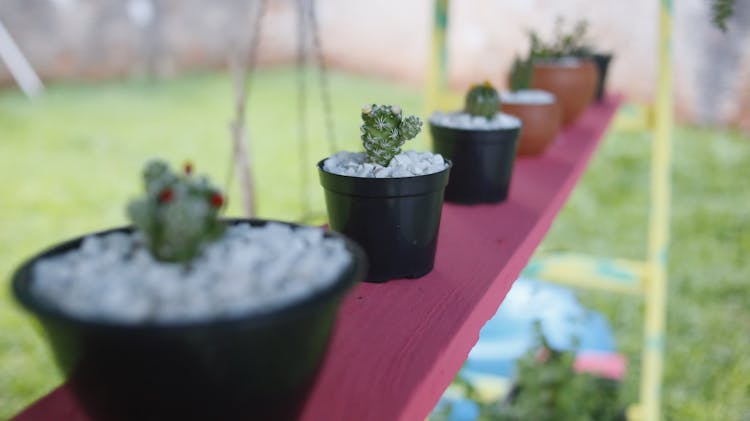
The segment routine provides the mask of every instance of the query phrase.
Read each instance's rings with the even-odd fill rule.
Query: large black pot
[[[492,130],[469,130],[440,126],[430,123],[434,151],[453,162],[453,166],[450,179],[445,191],[445,201],[464,204],[494,203],[503,201],[507,198],[521,127]]]
[[[271,311],[215,320],[175,323],[131,324],[78,318],[64,313],[40,300],[31,293],[30,286],[34,281],[31,268],[38,260],[78,248],[83,238],[77,238],[54,247],[25,262],[14,274],[12,284],[16,298],[40,320],[49,338],[59,366],[69,378],[68,382],[85,411],[95,420],[292,420],[298,417],[325,353],[339,304],[345,292],[356,282],[362,279],[366,270],[366,259],[362,250],[348,239],[347,246],[353,257],[352,262],[333,284],[302,299]],[[233,220],[229,223],[249,222],[253,225],[264,225],[264,220]],[[131,227],[101,232],[130,232]],[[326,236],[341,236],[326,232]]]
[[[596,93],[596,100],[600,102],[603,98],[605,93],[607,73],[608,73],[608,68],[613,56],[612,54],[602,54],[598,53],[591,56],[595,63],[597,67],[598,71],[598,77]]]
[[[356,241],[366,252],[369,263],[369,270],[365,282],[382,282],[399,278],[418,278],[430,272],[434,264],[443,200],[443,193],[449,177],[450,165],[443,171],[421,176],[394,178],[369,178],[340,175],[328,172],[323,167],[324,159],[318,163],[320,181],[324,189],[330,227]]]

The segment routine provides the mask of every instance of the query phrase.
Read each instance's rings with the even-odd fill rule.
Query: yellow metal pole
[[[659,62],[651,169],[650,216],[648,256],[649,269],[645,281],[645,322],[640,395],[640,418],[645,421],[660,421],[662,399],[662,385],[665,345],[666,305],[668,251],[669,246],[671,145],[673,128],[672,61],[671,52],[672,30],[672,0],[660,0]]]
[[[435,110],[440,108],[442,102],[442,97],[447,89],[447,62],[446,33],[448,22],[448,14],[449,0],[435,0],[434,5],[434,17],[432,35],[432,45],[429,66],[427,74],[426,87],[427,96],[425,103],[425,116],[427,116]]]

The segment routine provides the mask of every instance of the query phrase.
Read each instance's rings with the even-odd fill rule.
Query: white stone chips
[[[534,104],[538,105],[545,104],[551,104],[555,102],[555,95],[549,92],[542,90],[533,90],[528,90],[510,91],[502,92],[500,95],[502,103],[513,104]]]
[[[85,318],[129,323],[210,320],[264,311],[302,298],[333,283],[352,259],[342,239],[324,237],[323,229],[310,227],[293,228],[279,223],[269,223],[261,228],[242,223],[228,227],[223,238],[211,244],[186,269],[185,265],[155,261],[147,249],[140,234],[115,233],[86,237],[79,249],[40,261],[33,267],[32,293],[66,313]]]
[[[511,115],[500,112],[496,113],[490,120],[482,116],[473,116],[462,111],[446,113],[437,111],[430,117],[430,121],[433,125],[458,129],[473,130],[488,130],[511,129],[516,128],[521,126],[521,120]]]
[[[331,173],[355,177],[378,178],[393,178],[408,177],[431,174],[444,170],[448,165],[441,155],[428,152],[405,151],[395,156],[386,168],[378,164],[366,162],[366,154],[362,152],[347,152],[343,151],[335,154],[324,161],[323,169]]]

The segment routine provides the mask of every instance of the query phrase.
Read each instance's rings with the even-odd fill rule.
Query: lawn
[[[65,84],[52,87],[45,96],[31,103],[14,91],[0,92],[0,177],[6,181],[0,185],[0,222],[0,272],[5,283],[0,294],[0,419],[6,419],[62,381],[32,323],[14,304],[8,294],[7,282],[14,267],[25,257],[52,243],[78,234],[125,223],[123,203],[140,190],[138,173],[145,160],[158,155],[178,164],[188,159],[223,185],[229,162],[228,123],[232,116],[230,84],[221,75],[194,75],[166,82],[128,81],[95,85]],[[670,257],[670,283],[665,401],[667,420],[750,420],[750,268],[743,259],[750,253],[750,209],[744,205],[750,197],[750,140],[734,133],[683,127],[675,135],[673,246]],[[611,133],[541,247],[548,251],[569,249],[638,258],[644,254],[649,138],[645,133]],[[291,220],[299,219],[302,190],[310,196],[313,209],[323,211],[322,195],[313,164],[328,153],[317,92],[310,99],[311,153],[304,178],[297,146],[296,72],[288,70],[263,71],[255,76],[249,108],[251,151],[257,186],[259,216]],[[331,81],[337,139],[342,148],[358,148],[359,106],[369,101],[401,104],[407,112],[423,114],[420,91],[387,82],[334,73]],[[641,322],[639,300],[586,293],[583,300],[609,316],[617,331],[620,346],[629,358],[631,371],[626,383],[626,398],[636,398]],[[236,182],[230,192],[229,215],[241,213]],[[427,148],[427,136],[421,135],[412,147]]]

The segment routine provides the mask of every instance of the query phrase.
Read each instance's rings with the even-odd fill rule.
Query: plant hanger
[[[300,222],[308,222],[317,218],[318,214],[312,211],[311,200],[308,190],[310,183],[309,171],[311,159],[309,147],[310,135],[308,120],[308,82],[305,72],[311,47],[318,73],[317,81],[321,96],[324,124],[331,154],[338,150],[336,141],[328,74],[324,58],[316,13],[316,0],[294,0],[297,20],[296,31],[296,61],[298,73],[297,86],[297,121],[298,125],[297,142],[300,181],[299,186],[299,196],[301,207]],[[256,70],[260,45],[263,19],[267,8],[267,0],[259,0],[253,20],[251,33],[247,50],[247,66],[237,78],[235,89],[239,92],[236,105],[238,115],[232,125],[235,139],[234,157],[248,153],[240,146],[244,143],[236,140],[244,130],[244,120],[245,104],[251,93],[252,74]],[[231,181],[235,163],[240,159],[233,159],[229,177]],[[245,202],[254,202],[254,198],[245,200]]]
[[[308,61],[308,40],[312,40],[312,51],[318,72],[318,86],[320,90],[324,122],[329,147],[331,155],[338,150],[336,142],[328,74],[323,54],[320,33],[316,13],[316,0],[295,0],[297,5],[297,54],[296,58],[298,71],[298,140],[300,184],[300,196],[302,207],[302,214],[299,221],[308,222],[315,219],[318,215],[313,212],[308,188],[310,184],[309,171],[311,159],[308,146],[309,142],[309,132],[307,106],[308,89],[305,69]]]

